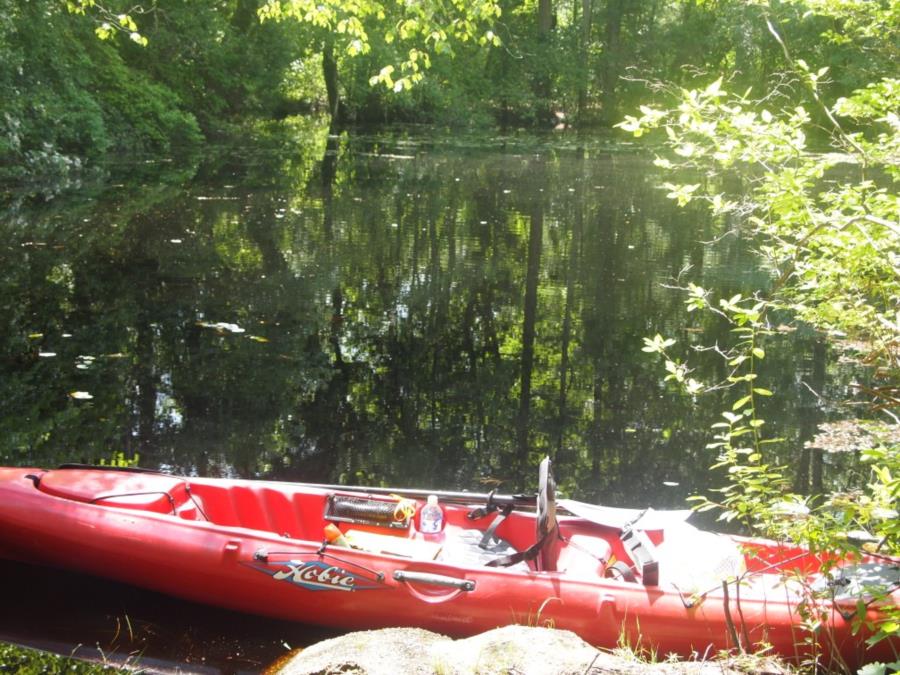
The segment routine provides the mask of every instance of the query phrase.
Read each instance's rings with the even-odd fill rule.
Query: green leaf
[[[721,77],[709,85],[703,92],[705,96],[710,97],[718,97],[721,93],[721,85],[724,78]]]
[[[763,396],[772,396],[773,394],[770,390],[763,388],[754,387],[753,390],[754,392]]]
[[[749,395],[744,397],[743,397],[735,402],[732,407],[733,411],[737,410],[747,404],[751,401],[751,396]]]

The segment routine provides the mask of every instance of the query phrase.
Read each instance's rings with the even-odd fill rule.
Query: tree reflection
[[[64,461],[96,462],[120,451],[140,454],[142,464],[189,472],[311,480],[512,490],[533,487],[538,456],[554,454],[563,488],[572,495],[615,503],[673,504],[709,484],[705,429],[717,412],[717,401],[694,402],[666,395],[654,363],[640,352],[641,337],[686,326],[685,342],[702,330],[707,344],[721,327],[690,324],[678,294],[659,285],[687,270],[692,280],[728,293],[760,286],[765,278],[736,236],[705,247],[721,226],[699,211],[676,210],[655,185],[653,169],[640,157],[535,140],[452,142],[440,137],[351,137],[300,127],[294,140],[272,140],[264,151],[248,146],[212,156],[192,174],[100,186],[46,202],[21,198],[5,206],[0,294],[6,320],[0,388],[0,452],[4,463],[49,465]],[[773,427],[797,439],[817,413],[808,406],[770,410]],[[771,354],[765,366],[779,374],[813,347],[809,341],[789,338],[793,347]],[[823,464],[802,455],[797,481],[819,487]],[[824,387],[824,355],[815,351],[815,387]],[[89,392],[91,399],[74,399],[73,391]]]

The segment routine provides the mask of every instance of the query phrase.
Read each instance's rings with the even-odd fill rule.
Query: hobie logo
[[[273,575],[276,580],[288,580],[296,584],[324,589],[353,591],[355,577],[341,568],[333,566],[327,566],[323,563],[299,563],[291,560],[285,564],[285,568],[277,572]]]
[[[375,579],[371,579],[366,576],[351,572],[341,567],[329,564],[319,559],[305,561],[292,559],[284,561],[269,561],[262,563],[247,563],[252,567],[271,576],[278,581],[285,581],[312,591],[340,591],[373,590],[385,587]]]

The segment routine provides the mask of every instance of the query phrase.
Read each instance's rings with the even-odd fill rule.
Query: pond
[[[643,337],[661,333],[684,345],[728,342],[728,327],[687,312],[679,287],[693,281],[725,296],[765,288],[771,279],[738,226],[713,219],[701,204],[678,209],[660,184],[673,179],[654,166],[652,154],[605,136],[460,135],[425,129],[334,136],[320,123],[305,120],[284,133],[214,148],[194,167],[123,161],[95,179],[54,191],[35,189],[10,194],[0,212],[0,305],[5,316],[0,367],[0,465],[128,460],[178,473],[486,491],[534,489],[538,458],[551,454],[562,493],[575,498],[625,506],[681,506],[685,497],[722,481],[707,468],[714,460],[708,429],[724,407],[724,393],[693,400],[668,390],[659,360],[641,351]],[[786,329],[775,337],[760,377],[778,398],[762,411],[774,434],[787,439],[780,460],[795,467],[800,489],[841,471],[802,446],[823,414],[818,396],[841,392],[848,378],[813,333]],[[701,354],[697,373],[710,380],[727,375]]]

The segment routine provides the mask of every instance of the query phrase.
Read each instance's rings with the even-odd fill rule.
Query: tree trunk
[[[581,26],[579,49],[581,64],[583,70],[579,77],[577,97],[578,116],[583,119],[586,113],[588,93],[588,84],[590,77],[590,70],[588,60],[588,49],[590,42],[592,29],[593,11],[593,0],[581,0],[582,9]]]
[[[537,298],[543,230],[543,204],[541,198],[535,198],[531,211],[524,305],[520,382],[520,399],[517,420],[517,458],[516,475],[520,477],[528,459],[529,449],[529,430],[530,424],[532,372],[534,364],[534,346],[536,330]]]
[[[561,341],[561,353],[558,404],[559,426],[556,447],[555,460],[559,469],[570,459],[564,448],[568,418],[568,391],[569,383],[568,376],[572,335],[572,317],[575,300],[575,282],[578,272],[584,216],[584,202],[580,192],[575,192],[575,213],[573,221],[573,230],[568,245],[568,264],[566,268],[566,296],[564,308]],[[583,167],[585,154],[581,153],[579,163]]]
[[[538,0],[538,25],[539,33],[542,39],[547,39],[552,31],[554,22],[553,17],[553,11],[552,0]]]
[[[135,382],[137,386],[138,430],[138,448],[142,455],[147,455],[154,445],[156,417],[157,385],[157,379],[155,375],[154,360],[153,330],[148,316],[142,312],[137,323],[137,337],[135,367]]]
[[[538,70],[535,85],[535,93],[538,99],[538,106],[540,122],[550,122],[552,118],[552,112],[550,103],[552,94],[551,74],[547,59],[542,57],[537,65]],[[538,0],[538,55],[546,58],[551,47],[551,36],[555,22],[552,0]]]
[[[258,23],[258,18],[259,0],[238,0],[235,9],[231,22],[234,27],[242,34],[246,34],[250,28]],[[160,12],[154,12],[155,17]]]
[[[616,88],[619,75],[621,55],[621,32],[623,15],[625,11],[625,0],[608,0],[607,4],[604,59],[601,74],[602,102],[602,118],[605,124],[609,125],[614,124],[617,104]]]
[[[338,72],[336,60],[334,53],[334,47],[332,39],[327,37],[323,49],[323,75],[326,88],[327,96],[328,111],[331,116],[333,126],[340,120],[340,103],[338,85]]]

